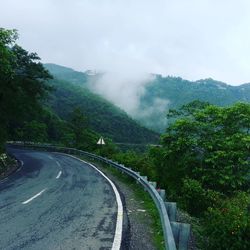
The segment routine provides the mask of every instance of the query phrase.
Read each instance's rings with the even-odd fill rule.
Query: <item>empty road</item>
[[[6,179],[0,181],[0,249],[8,250],[21,249],[87,249],[111,249],[118,250],[121,238],[122,208],[119,196],[110,182],[100,173],[91,166],[78,160],[61,154],[11,148],[9,149],[22,163],[21,168]]]

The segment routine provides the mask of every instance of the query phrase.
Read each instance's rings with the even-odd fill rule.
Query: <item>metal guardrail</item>
[[[149,193],[153,200],[159,212],[160,217],[164,236],[165,246],[165,250],[186,250],[187,248],[190,231],[190,225],[182,223],[175,222],[176,214],[176,203],[168,202],[164,202],[165,196],[165,190],[156,190],[156,183],[147,181],[147,177],[143,176],[129,168],[128,168],[123,165],[106,158],[84,151],[71,148],[61,147],[55,146],[48,144],[40,144],[20,142],[8,142],[7,144],[13,145],[15,146],[33,148],[42,150],[60,152],[82,156],[86,156],[92,159],[98,160],[102,162],[112,166],[121,171],[127,174],[133,178],[144,187],[145,190]]]

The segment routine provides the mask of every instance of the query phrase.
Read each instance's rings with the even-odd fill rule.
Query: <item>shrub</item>
[[[207,237],[207,242],[206,240],[204,249],[215,249],[220,250],[224,249],[245,250],[250,249],[250,215],[249,211],[250,207],[250,195],[244,192],[240,192],[233,197],[223,201],[219,207],[213,208],[209,208],[204,220],[204,233]]]
[[[187,178],[183,180],[183,185],[181,189],[180,196],[180,201],[179,201],[182,207],[192,215],[196,216],[200,216],[204,211],[206,211],[209,206],[214,206],[219,200],[221,196],[221,194],[215,191],[211,190],[205,190],[202,186],[200,182],[196,180],[188,178]]]

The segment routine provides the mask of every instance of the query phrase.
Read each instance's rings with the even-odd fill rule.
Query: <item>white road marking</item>
[[[146,212],[146,210],[142,209],[137,209],[138,212]]]
[[[25,163],[21,160],[20,159],[21,165],[22,167],[24,164]]]
[[[57,174],[56,179],[59,179],[62,173],[62,171],[59,171],[58,176]]]
[[[56,163],[60,168],[61,164],[57,161],[56,162]]]
[[[22,203],[22,204],[26,204],[30,202],[34,199],[41,195],[46,189],[47,188],[44,189],[40,192],[35,195],[29,199],[23,202]]]
[[[49,159],[53,160],[53,157],[52,156],[48,156]]]
[[[78,158],[71,155],[67,155],[69,156],[80,161],[84,162],[84,163],[89,165],[95,169],[97,171],[109,182],[112,187],[116,197],[117,205],[118,209],[117,214],[116,229],[114,238],[112,246],[112,250],[120,250],[122,237],[122,231],[123,213],[123,208],[121,198],[119,193],[116,187],[112,181],[103,173],[97,168],[92,164]],[[68,154],[63,154],[66,155]]]

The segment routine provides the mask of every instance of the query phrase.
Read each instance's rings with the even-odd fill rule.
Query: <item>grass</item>
[[[135,180],[131,177],[125,174],[123,174],[118,170],[106,164],[92,160],[87,159],[83,157],[82,156],[83,159],[93,163],[97,166],[102,168],[109,173],[114,176],[120,181],[125,184],[132,190],[134,194],[136,199],[138,202],[143,201],[143,206],[146,211],[151,218],[152,223],[151,224],[151,229],[153,232],[153,243],[155,244],[156,248],[160,250],[164,250],[165,249],[164,240],[161,222],[160,218],[159,213],[150,195],[145,191],[144,191],[143,187],[137,184]],[[138,219],[142,219],[144,218],[140,218]]]

